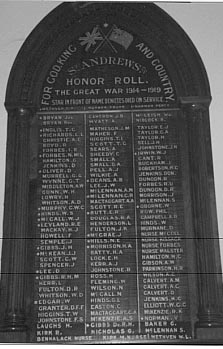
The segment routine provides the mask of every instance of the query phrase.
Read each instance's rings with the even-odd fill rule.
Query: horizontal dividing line
[[[132,108],[134,109],[111,109],[113,110],[108,109],[100,110],[102,109],[96,110],[84,110],[74,111],[70,110],[54,111],[40,111],[35,114],[40,115],[45,115],[50,114],[61,115],[71,114],[75,115],[82,114],[87,114],[106,113],[125,113],[144,112],[149,112],[149,113],[157,111],[159,112],[168,111],[166,112],[174,111],[178,111],[181,109],[177,108],[169,108],[157,109],[159,108],[151,109],[138,109]]]
[[[85,241],[86,240],[105,239],[109,240],[110,239],[131,240],[135,241],[137,238],[137,240],[146,239],[152,239],[150,240],[156,239],[160,239],[171,240],[171,243],[174,238],[175,239],[177,243],[177,239],[184,240],[223,240],[223,237],[195,237],[190,237],[172,236],[166,237],[149,236],[135,237],[118,237],[120,236],[114,237],[108,237],[104,236],[106,237],[89,237],[85,238],[73,237],[45,237],[47,238],[41,237],[12,237],[14,238],[6,237],[1,237],[0,240],[51,240],[63,240],[67,239],[72,240],[81,240]],[[157,241],[151,241],[155,243]],[[49,234],[54,234],[52,233],[46,233]],[[63,234],[61,233],[55,233],[58,234]]]
[[[108,274],[120,275],[118,274],[136,275],[155,274],[162,274],[162,277],[169,276],[173,277],[177,275],[223,275],[222,273],[193,273],[189,272],[181,273],[174,271],[168,271],[170,272],[164,271],[165,272],[157,271],[151,271],[149,272],[141,272],[137,273],[125,272],[89,272],[85,273],[79,272],[67,273],[63,272],[57,273],[24,273],[5,273],[3,272],[0,274],[5,275],[31,275],[35,276],[44,275],[78,275],[94,275],[105,274],[110,275]]]

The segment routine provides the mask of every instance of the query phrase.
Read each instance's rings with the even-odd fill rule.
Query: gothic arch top
[[[160,59],[155,62],[162,64],[170,76],[176,92],[176,102],[185,97],[200,97],[210,100],[210,90],[207,75],[199,54],[191,41],[182,29],[173,19],[157,6],[151,3],[132,3],[102,2],[96,3],[92,2],[78,3],[67,2],[60,5],[40,22],[27,39],[18,54],[12,69],[8,83],[6,97],[6,108],[15,107],[20,105],[38,108],[39,106],[44,82],[53,65],[57,63],[58,67],[51,75],[56,79],[60,74],[67,58],[66,51],[70,45],[74,45],[74,39],[78,40],[89,32],[89,22],[91,29],[98,25],[102,18],[105,23],[114,23],[126,31],[124,32],[133,36],[137,33],[138,39],[138,51],[148,58],[147,63],[149,62],[151,50]],[[74,47],[70,46],[69,62],[72,62],[72,56]],[[156,67],[158,72],[162,68]],[[125,50],[126,46],[121,48]]]

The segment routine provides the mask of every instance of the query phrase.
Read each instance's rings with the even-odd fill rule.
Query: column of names
[[[131,114],[118,113],[95,113],[89,114],[87,127],[89,134],[89,140],[87,144],[89,163],[87,167],[87,175],[88,181],[87,190],[89,198],[87,207],[88,227],[87,239],[88,259],[88,268],[90,275],[88,282],[89,288],[89,315],[90,325],[89,334],[101,336],[105,339],[116,339],[126,335],[136,333],[138,325],[137,315],[138,311],[137,306],[136,271],[136,252],[134,214],[134,197],[132,151],[132,135]]]
[[[84,314],[84,276],[83,259],[84,243],[82,236],[84,232],[82,224],[84,217],[85,204],[83,199],[84,187],[84,162],[83,145],[84,141],[83,116],[79,115],[74,119],[72,115],[49,115],[39,115],[39,137],[38,174],[39,186],[38,191],[37,238],[35,263],[36,269],[35,286],[37,290],[36,296],[34,301],[37,319],[37,327],[36,336],[37,342],[58,341],[64,340],[68,341],[72,339],[71,330],[82,333],[85,319]]]
[[[181,161],[179,147],[179,131],[176,112],[160,112],[143,112],[135,113],[135,146],[137,150],[136,161],[137,203],[138,228],[140,232],[141,254],[141,283],[141,309],[144,331],[150,339],[182,339],[190,335],[190,329],[188,329],[189,317],[188,289],[187,270],[185,254],[185,241],[184,210],[182,192],[182,184]]]

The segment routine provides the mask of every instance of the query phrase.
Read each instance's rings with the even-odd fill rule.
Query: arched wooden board
[[[28,342],[47,343],[191,343],[196,340],[221,338],[222,300],[221,276],[210,144],[208,107],[211,99],[208,81],[203,64],[194,46],[180,27],[158,7],[150,3],[112,3],[64,3],[49,14],[34,30],[24,44],[12,68],[7,89],[6,104],[9,114],[3,260],[2,284],[3,292],[3,331],[26,332]]]

